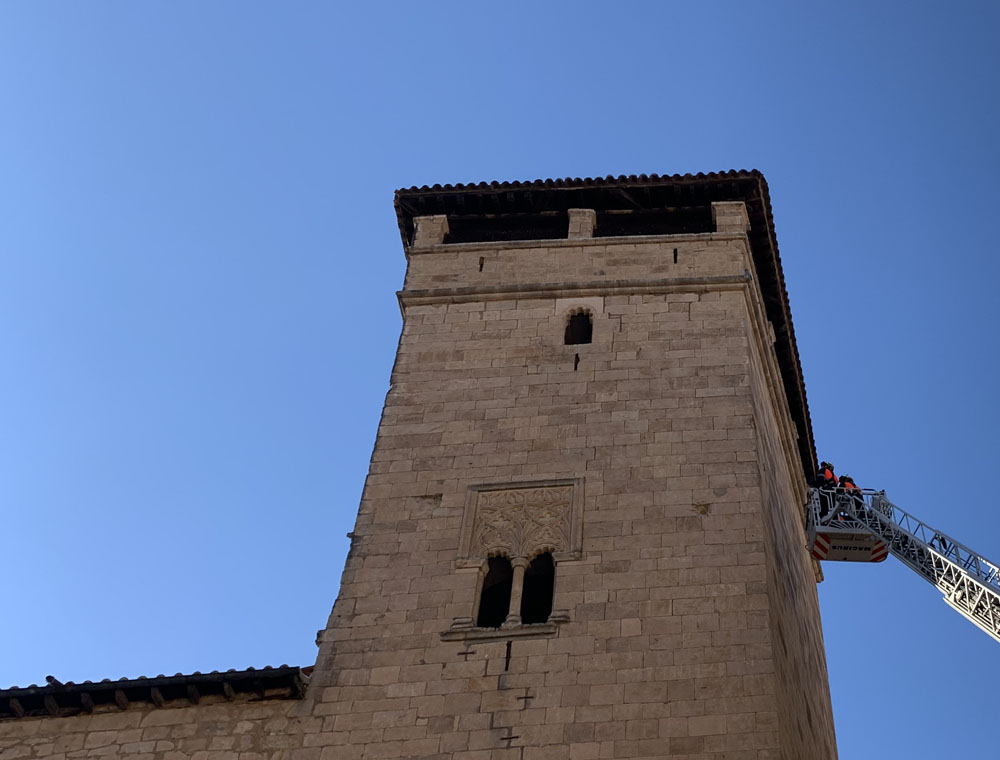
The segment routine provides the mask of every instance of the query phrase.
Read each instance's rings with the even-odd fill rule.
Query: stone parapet
[[[412,248],[424,248],[436,245],[442,244],[449,231],[447,215],[416,217],[414,220],[415,230]]]
[[[733,233],[744,233],[750,231],[750,222],[745,203],[741,201],[735,202],[712,202],[712,215],[718,232]]]
[[[569,220],[568,239],[584,239],[593,237],[596,224],[596,212],[592,209],[568,209]]]

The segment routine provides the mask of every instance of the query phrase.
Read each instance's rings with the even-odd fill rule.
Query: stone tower
[[[836,751],[815,583],[820,573],[806,553],[801,504],[816,458],[765,181],[756,171],[703,176],[633,177],[399,190],[395,200],[409,267],[400,297],[403,330],[343,580],[314,668],[284,667],[78,683],[58,681],[0,690],[0,760],[79,760],[114,757],[154,760],[647,760],[832,760]]]
[[[322,760],[591,760],[619,758],[835,758],[836,749],[816,589],[819,572],[806,553],[801,508],[816,456],[765,180],[756,171],[718,174],[423,187],[396,192],[396,208],[409,267],[399,299],[404,327],[340,592],[325,632],[303,713],[323,720],[323,732],[305,741]]]

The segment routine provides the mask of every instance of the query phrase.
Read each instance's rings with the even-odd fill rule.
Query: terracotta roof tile
[[[47,685],[14,686],[0,691],[0,720],[25,717],[66,716],[93,711],[97,706],[112,705],[125,710],[131,703],[150,703],[158,707],[175,700],[183,700],[185,704],[195,703],[203,696],[220,695],[229,700],[239,694],[246,694],[258,699],[302,698],[312,669],[282,665],[277,667],[266,666],[261,669],[215,671],[205,674],[198,672],[168,676],[162,674],[152,677],[104,679],[99,682],[63,683],[52,676],[46,676]]]

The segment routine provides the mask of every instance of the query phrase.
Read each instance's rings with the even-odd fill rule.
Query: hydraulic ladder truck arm
[[[884,560],[890,553],[939,590],[950,606],[1000,643],[1000,566],[945,534],[929,526],[890,502],[883,491],[860,489],[848,493],[843,490],[810,489],[806,510],[808,548],[816,559],[877,562]]]

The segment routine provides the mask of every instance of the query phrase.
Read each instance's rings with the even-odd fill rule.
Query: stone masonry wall
[[[798,459],[789,460],[790,440],[793,434],[787,425],[782,429],[781,420],[774,410],[780,407],[780,386],[765,383],[767,357],[756,344],[752,348],[752,388],[760,461],[760,476],[765,506],[763,535],[767,558],[767,587],[770,600],[770,623],[780,711],[787,718],[781,723],[780,742],[783,757],[837,757],[823,638],[813,564],[804,544],[801,507],[806,501],[806,483],[799,475]],[[782,437],[789,442],[781,446]]]
[[[153,708],[148,705],[131,705],[124,712],[112,707],[108,712],[59,718],[26,718],[0,723],[0,760],[73,760],[87,758],[128,758],[132,760],[275,760],[289,756],[292,748],[301,746],[304,737],[322,731],[322,719],[305,716],[293,718],[290,713],[301,704],[293,701],[213,703],[209,700],[197,706]]]
[[[667,243],[664,238],[598,238],[586,240],[545,241],[537,245],[509,244],[470,244],[459,246],[445,245],[422,249],[411,249],[404,291],[454,287],[536,286],[547,283],[572,282],[654,281],[663,278],[739,275],[752,267],[746,254],[746,239],[743,235],[705,233],[673,236]],[[675,247],[678,255],[676,264],[672,258]]]

